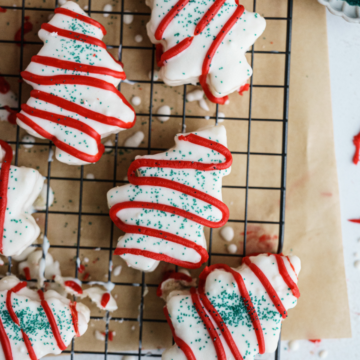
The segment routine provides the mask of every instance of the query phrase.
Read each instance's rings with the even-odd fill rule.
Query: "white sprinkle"
[[[82,260],[86,263],[90,262],[88,261],[90,260],[86,257]]]
[[[124,23],[128,25],[132,23],[134,19],[134,16],[131,14],[125,14],[124,13],[123,18]],[[125,12],[130,12],[129,10],[125,10]]]
[[[86,179],[95,179],[95,175],[91,173],[89,173],[86,175]]]
[[[147,286],[145,285],[143,293],[143,297],[145,297],[149,292],[149,290]]]
[[[113,144],[112,140],[107,140],[104,144],[104,146],[114,146],[114,142]],[[107,148],[105,148],[105,153],[111,153],[113,149]]]
[[[220,123],[224,121],[225,115],[224,113],[220,112],[218,114],[218,123]]]
[[[140,43],[144,40],[143,39],[142,35],[139,34],[135,36],[135,42]]]
[[[100,251],[102,249],[99,247],[97,248],[95,248],[94,251]]]
[[[132,105],[137,106],[141,104],[141,98],[137,96],[133,96],[131,100]]]
[[[319,356],[322,360],[323,359],[327,358],[328,354],[328,351],[326,350],[322,350],[319,352]]]
[[[35,138],[31,136],[27,135],[23,137],[22,142],[24,142],[27,144],[23,144],[23,147],[27,149],[29,149],[33,147],[35,142]]]
[[[290,342],[289,340],[288,346],[290,351],[298,351],[300,347],[300,344],[298,340],[291,340]]]
[[[231,244],[227,246],[227,249],[230,254],[235,254],[237,251],[237,246],[235,244]]]
[[[66,4],[65,3],[68,1],[66,0],[58,0],[58,4],[61,6]]]
[[[137,147],[140,145],[144,138],[144,133],[141,131],[139,131],[137,132],[128,138],[126,140],[124,144],[125,147]]]
[[[191,276],[190,272],[186,269],[179,269],[178,272],[181,273],[182,273],[190,277],[191,277]]]
[[[205,120],[210,120],[210,116],[205,116],[205,118],[204,116]]]
[[[169,115],[171,114],[171,110],[169,106],[167,105],[165,105],[161,107],[157,110],[157,115],[166,115],[164,116],[159,116],[157,117],[159,121],[164,122],[169,120],[170,119]]]
[[[203,97],[202,99],[199,100],[199,105],[203,110],[208,111],[210,110],[206,101]]]
[[[88,10],[88,5],[86,5],[82,8],[86,11]]]
[[[111,4],[106,4],[103,9],[104,12],[107,12],[103,14],[104,17],[108,17],[110,12],[112,12],[113,8]]]
[[[134,324],[131,328],[132,332],[133,331],[135,330],[135,326]]]
[[[95,338],[100,341],[105,341],[105,335],[100,332],[101,331],[95,330]]]
[[[202,99],[203,99],[204,93],[204,91],[200,89],[196,89],[186,94],[186,100],[189,102],[198,101]]]
[[[115,276],[119,276],[121,272],[122,268],[122,266],[120,265],[118,266],[116,266],[113,271],[113,275]]]
[[[360,270],[360,260],[358,260],[354,262],[354,267],[358,270]]]
[[[154,70],[153,75],[153,81],[158,81],[160,79],[158,70]],[[152,71],[149,71],[148,76],[148,77],[151,81],[152,77]]]
[[[234,237],[234,231],[232,227],[230,226],[225,226],[220,230],[220,234],[222,238],[226,241],[232,241]]]
[[[48,162],[53,162],[54,151],[51,149],[50,148],[48,158]]]

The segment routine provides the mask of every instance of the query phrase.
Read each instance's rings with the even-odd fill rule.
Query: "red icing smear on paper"
[[[239,0],[235,0],[237,6],[235,11],[228,21],[224,25],[213,41],[204,59],[202,67],[202,73],[199,79],[199,81],[208,99],[214,103],[223,104],[228,100],[228,96],[218,98],[213,95],[207,83],[207,77],[210,71],[211,63],[220,45],[225,37],[240,18],[245,10],[243,6],[239,4]],[[226,0],[215,0],[214,4],[210,7],[198,23],[195,29],[193,36],[187,37],[178,44],[164,52],[160,43],[156,47],[156,54],[158,66],[163,66],[165,62],[187,49],[191,44],[195,36],[200,34],[217,14]],[[155,37],[158,41],[162,40],[165,30],[186,5],[188,4],[189,0],[179,0],[169,11],[164,17],[160,23],[155,33]]]
[[[29,21],[30,17],[29,16],[25,16],[24,21],[23,33],[25,37],[25,34],[30,32],[33,28],[33,24]],[[16,45],[20,47],[22,46],[21,42],[22,28],[20,28],[16,33],[14,39],[15,41],[19,41],[18,42]],[[23,46],[25,46],[25,38],[23,41]]]
[[[248,83],[240,87],[239,92],[240,95],[243,96],[243,93],[247,91],[249,91],[250,87],[250,83],[249,85]]]
[[[172,269],[171,271],[167,271],[164,275],[163,279],[159,285],[158,286],[157,291],[156,293],[158,297],[161,297],[162,295],[162,285],[166,280],[171,279],[178,280],[182,280],[186,282],[191,283],[192,282],[192,278],[189,276],[183,273],[173,271]]]
[[[0,144],[1,148],[5,151],[5,155],[2,162],[0,173],[0,253],[3,254],[3,238],[5,219],[7,204],[7,196],[9,177],[11,163],[13,155],[12,148],[4,141],[0,139]]]
[[[102,295],[101,302],[101,307],[106,308],[106,307],[110,300],[110,295],[109,293],[105,293]]]
[[[321,342],[321,339],[309,339],[309,341],[316,344]]]
[[[61,337],[60,331],[59,330],[54,316],[52,312],[50,307],[44,297],[42,290],[38,290],[38,294],[40,298],[41,302],[41,306],[42,306],[49,322],[54,336],[58,346],[61,351],[65,350],[67,346],[66,346]]]
[[[22,289],[27,286],[26,282],[19,282],[16,286],[9,290],[8,290],[6,298],[6,307],[12,320],[17,326],[21,327],[21,326],[19,319],[16,314],[12,306],[12,293],[16,293]],[[21,328],[21,331],[25,345],[27,349],[29,356],[31,360],[37,360],[37,357],[35,353],[31,343],[27,335],[23,329]],[[1,344],[3,347],[3,343],[1,339]],[[12,360],[12,355],[11,358]]]
[[[260,281],[264,287],[268,294],[271,300],[282,317],[282,318],[286,318],[287,316],[287,312],[285,308],[275,290],[266,276],[256,264],[252,263],[249,257],[245,257],[242,261],[248,266]]]
[[[90,274],[88,272],[84,274],[83,281],[85,281],[89,278]]]
[[[94,26],[98,28],[102,31],[103,35],[105,35],[108,33],[107,32],[104,26],[95,20],[87,16],[85,16],[75,12],[68,9],[62,8],[56,8],[54,11],[55,14],[61,14],[77,19],[86,23]]]
[[[356,166],[359,163],[360,159],[360,133],[355,136],[354,136],[353,140],[353,144],[354,144],[356,149],[353,158],[353,162]]]
[[[8,10],[7,9],[0,7],[0,13],[4,13]]]
[[[10,108],[10,107],[6,105],[5,104],[4,109],[8,111],[9,113],[7,118],[8,122],[14,125],[16,124],[17,111]]]
[[[109,331],[108,334],[108,339],[109,341],[113,341],[114,333],[113,331]],[[106,336],[106,332],[102,332],[102,335]]]
[[[23,270],[25,275],[26,280],[29,280],[27,281],[31,280],[30,270],[29,267],[25,267]]]
[[[192,350],[188,344],[176,335],[176,333],[168,312],[167,306],[163,308],[166,319],[170,327],[173,337],[174,340],[177,345],[183,352],[188,360],[197,360]]]
[[[10,90],[10,85],[3,76],[0,76],[0,93],[5,94]]]
[[[79,264],[81,265],[78,267],[78,271],[81,275],[85,270],[85,266],[83,264]]]
[[[360,225],[360,219],[349,219],[348,221],[355,223],[359,223]]]
[[[76,302],[70,302],[69,306],[70,308],[72,319],[73,324],[74,328],[75,334],[77,337],[80,337],[79,329],[78,324],[78,313],[76,309]]]
[[[235,280],[239,290],[242,299],[252,323],[255,332],[259,347],[259,353],[262,354],[265,352],[265,343],[264,336],[258,315],[250,297],[243,279],[241,275],[225,264],[216,264],[209,267],[206,267],[200,275],[199,280],[199,292],[201,296],[201,300],[222,333],[235,359],[243,359],[230,332],[220,315],[208,298],[205,293],[205,286],[206,280],[209,274],[216,269],[220,269],[225,271],[231,273]]]
[[[109,215],[117,227],[126,233],[141,234],[167,240],[195,250],[202,257],[198,263],[193,263],[181,260],[165,255],[146,250],[126,248],[117,248],[114,253],[115,255],[130,254],[140,255],[160,261],[164,261],[187,268],[192,269],[200,267],[208,258],[208,254],[206,250],[192,241],[164,231],[133,225],[126,224],[116,216],[120,210],[132,208],[153,209],[162,211],[189,219],[207,227],[216,228],[225,225],[229,217],[229,210],[223,202],[201,191],[174,181],[160,178],[146,177],[137,177],[136,173],[139,168],[144,167],[169,168],[180,169],[194,169],[202,171],[208,171],[223,170],[229,168],[232,163],[232,156],[230,151],[224,146],[214,141],[206,139],[194,134],[190,134],[185,136],[181,135],[178,139],[183,141],[187,141],[208,148],[221,154],[227,159],[222,163],[203,163],[191,161],[140,159],[133,161],[128,170],[128,176],[129,182],[133,185],[139,186],[143,185],[161,187],[175,190],[205,202],[220,210],[222,214],[222,219],[217,222],[213,222],[187,211],[167,205],[137,201],[128,201],[114,205],[110,210]]]
[[[83,293],[81,286],[76,282],[71,280],[67,280],[69,281],[65,281],[64,284],[65,286],[70,288],[76,292],[76,293],[81,294]]]
[[[27,71],[22,71],[21,76],[26,80],[41,85],[83,85],[110,91],[117,95],[122,102],[134,112],[134,122],[128,123],[114,117],[104,115],[88,109],[71,101],[37,90],[32,90],[30,95],[37,100],[41,100],[78,114],[84,117],[106,125],[110,125],[125,129],[131,128],[135,123],[136,119],[136,115],[134,110],[130,104],[114,85],[103,80],[88,76],[82,75],[69,75],[41,76],[33,74]],[[66,143],[61,141],[33,121],[22,112],[17,115],[18,119],[38,133],[41,136],[53,142],[56,147],[73,156],[83,161],[91,163],[96,162],[100,159],[105,150],[101,142],[101,136],[90,126],[80,121],[61,115],[33,108],[23,103],[22,108],[23,112],[40,118],[49,121],[54,121],[58,124],[81,131],[94,139],[97,143],[98,151],[97,155],[90,155],[78,150]],[[63,69],[82,72],[105,75],[120,79],[126,79],[125,73],[108,69],[104,67],[81,64],[65,60],[56,59],[44,56],[37,55],[32,57],[32,61],[47,66],[51,66]],[[106,49],[105,43],[96,38],[72,31],[64,30],[49,24],[43,24],[41,28],[49,32],[56,32],[60,36],[98,46],[102,48]],[[94,20],[83,16],[66,9],[58,8],[55,12],[61,13],[91,24],[105,31],[101,24]]]

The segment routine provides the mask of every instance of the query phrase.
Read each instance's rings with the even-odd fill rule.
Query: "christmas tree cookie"
[[[40,290],[36,292],[27,288],[25,282],[20,282],[14,275],[0,279],[0,341],[3,354],[1,358],[7,360],[39,359],[49,354],[59,354],[66,349],[74,337],[83,335],[87,329],[90,318],[90,311],[86,306],[80,303],[72,302],[54,291],[50,290],[44,293]]]
[[[44,180],[40,173],[36,170],[29,168],[13,166],[10,165],[12,160],[13,154],[12,148],[5,142],[0,139],[0,253],[6,256],[20,255],[24,249],[34,242],[40,234],[40,230],[34,218],[31,216],[32,206],[41,192],[43,186]]]
[[[124,236],[120,237],[115,253],[123,258],[130,267],[145,271],[153,271],[161,260],[188,268],[197,268],[207,261],[206,241],[203,230],[204,226],[215,228],[223,226],[229,218],[229,210],[222,200],[222,177],[229,174],[232,161],[231,153],[227,148],[226,130],[222,125],[201,129],[192,133],[175,135],[175,147],[161,154],[140,156],[130,165],[128,176],[130,184],[114,188],[107,193],[110,216],[116,226],[125,232]]]
[[[278,344],[282,322],[288,315],[288,310],[296,306],[300,294],[297,286],[298,276],[301,267],[299,258],[295,256],[288,256],[268,254],[263,254],[244,258],[241,266],[235,269],[223,264],[218,264],[206,267],[199,277],[199,286],[181,290],[174,287],[174,291],[168,293],[164,310],[168,322],[173,334],[175,344],[163,353],[162,360],[189,360],[212,359],[225,360],[236,359],[253,360],[257,354],[271,353],[275,351]]]
[[[246,52],[263,32],[266,25],[265,20],[259,14],[246,11],[238,0],[146,0],[146,4],[151,8],[151,18],[147,26],[147,30],[150,40],[157,46],[157,63],[161,67],[160,76],[166,84],[173,86],[190,83],[195,84],[199,82],[209,100],[215,103],[224,104],[228,99],[227,95],[237,91],[241,92],[247,89],[247,81],[252,74],[252,70],[245,57]]]
[[[30,64],[21,74],[24,80],[33,87],[28,102],[22,105],[22,110],[17,117],[17,123],[31,135],[53,141],[56,147],[56,157],[59,161],[73,165],[87,164],[97,162],[101,157],[104,151],[104,147],[101,143],[102,138],[132,127],[135,121],[135,113],[132,107],[117,89],[118,84],[126,77],[120,62],[115,60],[106,50],[106,45],[101,40],[107,32],[101,24],[87,16],[85,12],[74,2],[68,2],[60,8],[55,9],[55,15],[49,22],[42,25],[38,35],[44,44],[37,56],[33,56]]]

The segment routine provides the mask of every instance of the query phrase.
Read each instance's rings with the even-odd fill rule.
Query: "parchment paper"
[[[282,339],[338,338],[351,336],[340,226],[338,186],[334,150],[328,60],[325,9],[314,0],[295,0],[292,42],[285,243],[284,253],[293,253],[301,258],[303,267],[299,281],[301,297],[296,308],[289,312],[289,318],[284,322]],[[64,275],[74,277],[76,249],[60,248],[75,245],[79,235],[81,247],[79,256],[93,280],[106,281],[109,264],[109,246],[115,247],[120,231],[115,228],[111,238],[111,221],[107,215],[106,192],[113,187],[114,169],[114,151],[104,155],[98,164],[84,167],[82,201],[79,205],[81,171],[79,167],[71,167],[55,161],[51,163],[51,187],[55,193],[55,202],[50,210],[56,212],[69,212],[71,214],[49,213],[48,237],[52,246],[50,252],[60,263]],[[251,139],[248,138],[248,121],[225,120],[230,151],[235,151],[232,174],[224,179],[224,185],[246,186],[246,154],[249,139],[251,152],[249,186],[254,187],[280,187],[281,157],[266,154],[281,154],[282,123],[265,119],[283,119],[283,88],[253,87]],[[113,318],[125,318],[127,321],[110,321],[109,329],[116,331],[115,341],[110,342],[109,351],[137,351],[140,325],[137,320],[141,298],[141,273],[127,267],[119,257],[113,257],[113,267],[122,265],[121,275],[111,277],[111,281],[125,284],[115,288],[119,309],[112,314]],[[136,95],[143,101],[136,109],[137,113],[147,114],[151,104],[154,114],[161,105],[167,104],[178,117],[161,124],[154,115],[151,126],[151,147],[164,150],[173,145],[173,136],[182,130],[183,87],[170,88],[159,82],[154,85],[153,101],[150,105],[150,84],[122,84],[121,90],[128,99]],[[162,311],[163,301],[156,298],[156,285],[161,279],[164,271],[174,267],[162,263],[155,272],[145,275],[149,293],[144,297],[144,319],[142,337],[144,351],[171,346],[171,334],[166,323],[150,321],[165,318]],[[148,73],[151,69],[151,45],[146,35],[147,16],[138,15],[130,25],[124,24],[124,46],[141,45],[142,49],[123,49],[123,60],[128,78],[134,81],[148,80]],[[249,189],[248,221],[279,221],[279,190]],[[254,54],[254,85],[284,85],[285,54]],[[145,139],[138,150],[118,149],[116,180],[119,186],[126,175],[128,167],[136,155],[148,153],[149,117],[140,115],[134,128],[120,133],[118,142],[121,147],[126,138],[139,130],[145,132]],[[247,252],[274,251],[277,245],[278,225],[248,224]],[[255,50],[271,51],[286,51],[286,22],[282,20],[268,20],[266,31],[256,44]],[[31,149],[19,148],[19,165],[35,167],[46,177],[48,166],[48,142],[36,139],[38,144]],[[186,132],[215,122],[203,117],[215,115],[215,105],[209,103],[210,112],[203,111],[196,103],[186,103]],[[0,45],[1,54],[0,73],[15,74],[19,71],[20,47],[4,43]],[[223,197],[230,210],[230,218],[244,220],[245,190],[224,188]],[[230,95],[230,104],[219,108],[227,117],[249,118],[249,93],[242,97],[237,94]],[[104,343],[94,339],[94,329],[105,330],[105,321],[92,321],[87,334],[74,342],[76,350],[103,351]],[[0,16],[0,39],[11,40],[21,23],[21,12],[10,10]],[[224,262],[232,266],[239,266],[239,257],[227,257],[226,243],[219,237],[219,228],[213,231],[212,263]],[[257,0],[257,12],[268,17],[287,17],[287,0]],[[105,18],[100,14],[92,15],[109,30],[104,42],[113,45],[119,44],[120,16],[115,14]],[[26,41],[38,41],[37,32],[50,13],[46,11],[26,11],[34,25],[33,31],[25,36]],[[8,140],[16,140],[16,127],[0,121],[0,138]],[[233,241],[238,247],[238,254],[242,252],[244,224],[231,222],[236,234]],[[23,69],[38,51],[41,45],[27,44],[24,48]],[[132,1],[126,0],[125,10],[149,12],[143,0]],[[51,8],[55,3],[32,0],[26,5]],[[92,10],[101,10],[109,1],[92,1]],[[18,93],[19,84],[16,78],[7,78],[14,92]],[[23,83],[22,102],[26,102],[31,88]],[[43,230],[45,214],[33,214]],[[103,317],[105,313],[90,305],[93,316]],[[139,33],[144,37],[142,43],[137,44],[133,38]],[[119,2],[111,1],[115,12],[122,10]],[[79,206],[82,210],[80,235],[78,234]],[[90,172],[98,181],[93,183],[85,179]],[[244,1],[245,8],[252,9],[252,1]],[[12,6],[14,1],[5,0],[3,4]],[[109,50],[117,57],[118,48]],[[192,272],[194,276],[200,274],[200,269]],[[19,139],[26,134],[20,129]],[[194,86],[187,86],[186,91],[190,91]],[[86,1],[78,1],[82,7]],[[198,120],[191,116],[202,116]],[[209,240],[209,229],[205,233]]]

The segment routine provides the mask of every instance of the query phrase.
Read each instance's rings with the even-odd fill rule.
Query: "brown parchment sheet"
[[[351,337],[351,332],[341,238],[339,197],[334,149],[327,44],[325,9],[314,0],[294,0],[294,6],[291,69],[285,241],[284,253],[298,255],[302,261],[302,270],[299,279],[301,294],[297,307],[289,312],[289,317],[283,324],[282,339],[310,339]],[[104,155],[97,164],[85,166],[83,170],[83,189],[80,195],[81,168],[54,161],[50,164],[51,186],[55,194],[55,201],[48,216],[48,237],[51,245],[50,252],[61,265],[63,276],[75,276],[76,248],[69,249],[65,246],[76,246],[78,237],[80,241],[79,257],[90,275],[90,280],[107,281],[110,245],[114,248],[121,233],[116,227],[113,232],[106,201],[106,192],[113,187],[114,171],[114,150]],[[279,188],[281,184],[281,156],[271,156],[282,152],[282,123],[265,119],[283,119],[284,89],[275,87],[253,87],[251,138],[248,139],[248,120],[226,120],[222,123],[227,129],[229,150],[236,152],[231,175],[224,178],[223,185],[246,186],[247,147],[250,140],[249,187]],[[166,149],[172,146],[174,135],[182,130],[183,101],[184,87],[167,87],[158,81],[154,86],[152,104],[150,104],[150,83],[122,84],[121,90],[126,97],[139,96],[143,102],[134,109],[139,113],[135,127],[119,134],[116,173],[117,186],[123,184],[129,165],[135,156],[147,153],[149,129],[149,106],[155,111],[162,105],[169,105],[173,114],[180,116],[163,123],[153,117],[151,127],[151,148]],[[115,340],[109,343],[109,352],[137,351],[139,338],[139,307],[141,299],[141,273],[128,267],[118,256],[112,257],[113,267],[123,265],[120,276],[111,275],[111,281],[121,283],[113,290],[120,308],[111,314],[109,329],[117,332]],[[247,252],[276,251],[279,225],[255,223],[258,221],[279,221],[280,190],[250,189],[248,195],[248,220],[256,222],[248,225]],[[144,298],[144,319],[142,331],[142,347],[144,352],[172,345],[171,334],[162,311],[163,301],[156,298],[156,285],[161,280],[163,272],[175,266],[161,263],[155,272],[144,275],[148,292]],[[147,37],[145,26],[149,16],[136,15],[132,24],[123,26],[123,61],[128,79],[135,81],[148,80],[152,59],[151,44]],[[254,85],[284,85],[285,54],[254,54]],[[18,74],[39,50],[42,45],[29,43],[23,48],[23,63],[20,65],[20,47],[9,43],[0,43],[0,74]],[[268,20],[266,30],[255,46],[256,51],[286,51],[286,20]],[[44,177],[48,175],[49,142],[37,139],[32,149],[18,148],[18,165],[37,168]],[[92,320],[87,334],[75,340],[75,350],[104,352],[104,343],[94,338],[94,329],[105,330],[104,313],[85,300],[98,320]],[[208,101],[210,112],[203,111],[195,101],[185,105],[186,131],[192,131],[215,122],[204,117],[215,116],[216,107]],[[34,27],[24,38],[29,42],[39,42],[37,31],[51,13],[45,9],[54,7],[55,1],[26,0],[27,7],[43,7],[43,11],[25,11]],[[91,16],[103,24],[108,32],[103,41],[114,46],[110,51],[116,58],[120,41],[121,16],[112,14],[107,18],[95,13]],[[245,220],[245,189],[224,188],[223,193],[224,202],[229,206],[231,219]],[[249,92],[242,97],[237,94],[230,95],[230,104],[218,107],[227,117],[249,118]],[[21,25],[21,11],[9,10],[4,14],[0,14],[0,40],[13,40],[15,32]],[[241,258],[227,256],[226,244],[220,237],[218,228],[213,231],[212,263],[223,262],[238,267]],[[265,17],[287,17],[287,0],[257,0],[257,11]],[[121,149],[126,138],[140,129],[146,136],[138,150]],[[0,139],[16,141],[17,127],[0,121]],[[142,13],[150,13],[143,0],[125,0],[124,9]],[[230,222],[235,231],[234,243],[242,253],[244,224]],[[92,2],[92,10],[101,11],[105,4],[112,3],[114,11],[121,11],[121,1],[100,0]],[[13,91],[19,95],[20,84],[17,77],[6,77]],[[22,82],[22,103],[28,99],[31,88]],[[43,231],[45,222],[45,213],[35,213],[35,218]],[[21,0],[2,0],[1,5],[21,5]],[[253,1],[247,0],[242,2],[249,11],[253,8]],[[134,39],[138,33],[144,37],[139,45]],[[96,181],[86,180],[87,174],[94,174]],[[80,6],[88,5],[86,0],[78,0]],[[19,134],[20,141],[25,134],[21,128]],[[14,261],[12,271],[17,273],[17,265]],[[196,277],[202,269],[190,272]],[[82,213],[78,229],[80,206]],[[205,229],[206,235],[209,240],[209,229]],[[4,265],[1,270],[4,274],[7,269]],[[186,86],[187,92],[195,87]],[[142,46],[132,50],[131,46]]]

